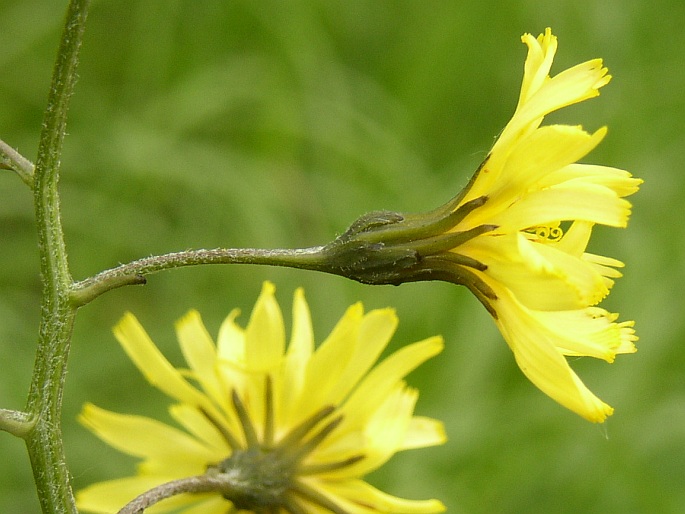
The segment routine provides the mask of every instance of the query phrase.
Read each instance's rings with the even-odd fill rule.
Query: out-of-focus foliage
[[[199,309],[213,332],[231,308],[252,306],[264,278],[277,283],[281,305],[289,305],[294,287],[305,285],[320,341],[348,304],[361,298],[368,308],[396,306],[401,321],[395,346],[438,333],[446,337],[446,352],[409,378],[422,392],[418,412],[446,420],[448,445],[397,457],[370,481],[400,496],[441,498],[452,513],[676,513],[685,509],[685,362],[683,309],[685,229],[682,223],[685,91],[685,4],[674,0],[477,2],[352,0],[347,2],[98,0],[92,8],[65,148],[61,186],[64,223],[73,274],[77,279],[138,257],[186,248],[225,246],[298,247],[326,243],[362,212],[376,209],[427,210],[450,198],[466,181],[514,110],[525,54],[519,35],[552,27],[561,44],[554,70],[602,56],[615,78],[599,98],[563,111],[549,122],[582,123],[591,131],[607,123],[609,135],[588,161],[625,168],[645,179],[628,230],[600,229],[591,249],[626,261],[627,267],[606,306],[637,322],[639,353],[618,358],[614,365],[579,359],[572,364],[591,388],[617,410],[604,426],[591,425],[545,397],[522,376],[485,310],[465,290],[439,283],[370,288],[338,278],[293,270],[246,267],[214,267],[180,270],[151,277],[148,286],[114,291],[84,308],[78,315],[64,401],[65,444],[75,486],[128,474],[133,463],[100,443],[74,421],[85,400],[116,411],[158,415],[166,403],[138,376],[109,331],[125,310],[133,310],[167,354],[176,357],[172,322],[192,307]],[[0,408],[23,408],[30,379],[39,313],[38,267],[30,194],[18,178],[5,171],[0,177]],[[0,136],[33,159],[65,4],[53,0],[0,1]],[[0,512],[12,514],[39,510],[22,441],[0,433]]]

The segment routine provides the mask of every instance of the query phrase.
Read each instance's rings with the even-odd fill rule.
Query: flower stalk
[[[438,277],[434,275],[435,270],[425,268],[426,258],[440,254],[496,227],[492,225],[482,225],[464,232],[448,232],[471,211],[485,204],[487,197],[476,198],[453,211],[449,208],[460,196],[439,209],[423,214],[404,214],[388,211],[371,212],[360,217],[342,234],[326,245],[295,249],[224,248],[189,250],[144,258],[103,271],[87,279],[74,283],[70,293],[72,305],[79,307],[85,305],[107,291],[129,285],[145,284],[147,275],[175,268],[210,264],[245,264],[289,267],[338,275],[369,285],[394,285],[421,280],[446,280],[460,284],[466,284],[463,276],[453,273]],[[478,267],[479,263],[469,259],[461,264]]]
[[[118,514],[140,514],[146,509],[168,498],[185,493],[204,493],[230,490],[238,488],[229,477],[222,475],[211,475],[205,474],[196,476],[186,477],[168,482],[155,487],[141,494],[118,511]]]
[[[189,250],[147,257],[103,271],[91,277],[74,284],[71,291],[71,303],[78,307],[88,303],[107,291],[129,285],[139,285],[147,283],[145,276],[163,271],[183,267],[213,264],[246,264],[280,266],[322,271],[328,266],[323,261],[322,246],[304,249],[245,249],[225,248]]]

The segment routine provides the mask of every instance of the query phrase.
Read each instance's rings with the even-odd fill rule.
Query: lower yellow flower
[[[394,332],[398,321],[392,309],[375,310],[365,314],[360,303],[351,306],[323,343],[315,350],[309,310],[301,289],[294,296],[292,333],[287,347],[282,315],[271,284],[266,282],[245,330],[236,324],[237,309],[230,313],[220,329],[216,345],[207,332],[197,312],[191,311],[176,324],[177,337],[189,369],[175,369],[162,355],[133,315],[127,313],[115,328],[115,335],[128,355],[150,383],[178,402],[169,411],[182,430],[149,418],[110,412],[87,403],[79,420],[105,442],[123,452],[143,459],[135,476],[95,484],[77,493],[77,507],[86,512],[111,513],[144,492],[168,483],[181,484],[180,493],[158,504],[147,512],[166,512],[177,509],[184,513],[221,514],[240,510],[264,513],[431,513],[445,510],[438,500],[414,501],[391,496],[376,489],[363,480],[364,475],[381,466],[397,451],[440,444],[446,439],[440,421],[412,415],[419,394],[404,383],[405,375],[442,350],[442,338],[434,337],[404,347],[374,366]]]

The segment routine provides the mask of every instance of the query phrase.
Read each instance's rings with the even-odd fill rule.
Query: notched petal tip
[[[594,423],[602,423],[610,416],[614,414],[614,409],[610,406],[601,402],[603,404],[597,408],[590,411],[585,415],[582,416],[587,420]]]
[[[187,327],[191,326],[199,322],[202,325],[201,315],[196,309],[191,309],[174,323],[174,325],[177,331],[182,330]]]
[[[262,289],[260,295],[271,295],[275,294],[276,289],[275,285],[271,282],[267,280],[263,282]]]

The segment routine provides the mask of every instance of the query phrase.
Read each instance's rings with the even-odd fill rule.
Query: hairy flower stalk
[[[467,286],[490,312],[524,373],[540,389],[561,404],[589,420],[599,423],[614,411],[589,391],[569,366],[564,356],[591,356],[612,362],[617,354],[635,352],[633,322],[615,322],[618,316],[596,306],[609,292],[623,264],[614,259],[586,252],[594,224],[625,228],[632,206],[623,198],[636,192],[641,181],[620,169],[579,163],[606,135],[606,127],[589,134],[579,126],[559,125],[541,126],[545,114],[596,96],[610,78],[600,59],[589,60],[551,77],[549,73],[557,46],[557,38],[548,30],[537,38],[527,33],[521,39],[529,47],[517,110],[462,193],[442,207],[427,214],[409,215],[387,212],[372,213],[357,220],[339,239],[325,248],[346,274],[362,282],[394,284],[424,280],[443,280]]]
[[[397,451],[440,444],[445,440],[442,425],[436,420],[412,415],[419,393],[405,385],[403,376],[442,350],[442,339],[435,337],[409,345],[374,366],[396,328],[397,320],[390,308],[364,313],[360,303],[350,307],[325,341],[315,350],[309,311],[301,289],[294,294],[292,336],[286,349],[282,314],[275,299],[273,285],[266,283],[245,329],[234,323],[239,311],[233,311],[221,326],[216,343],[210,338],[197,312],[192,311],[177,323],[177,335],[189,370],[177,370],[165,359],[134,317],[128,313],[115,328],[115,335],[131,359],[150,382],[177,402],[169,411],[182,430],[145,417],[113,413],[87,404],[79,419],[100,438],[121,451],[143,459],[135,476],[95,484],[78,493],[76,502],[83,512],[109,513],[127,504],[121,513],[136,513],[154,504],[157,513],[179,508],[185,513],[224,513],[236,510],[263,513],[431,513],[445,510],[438,500],[416,501],[402,499],[379,491],[364,481],[362,476],[383,465]]]

